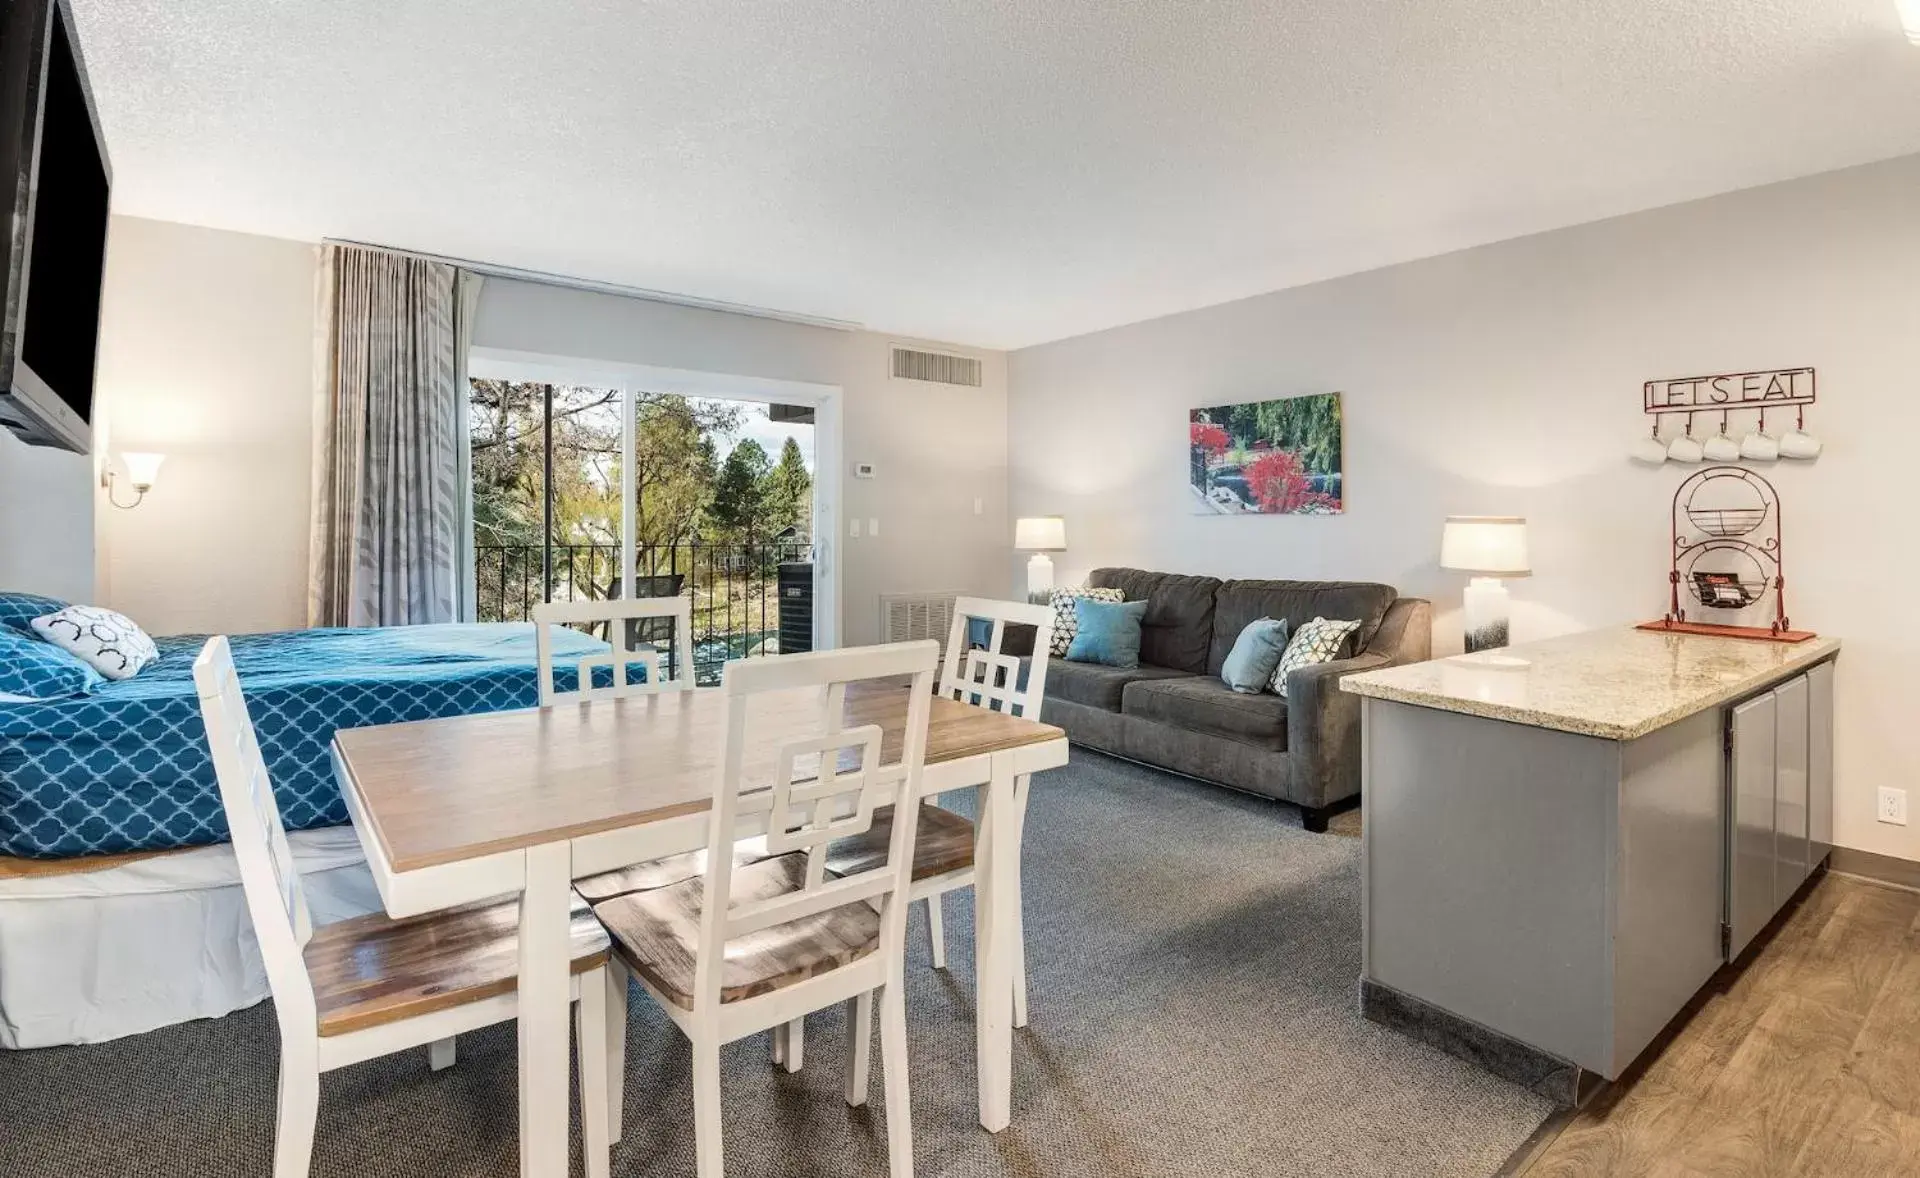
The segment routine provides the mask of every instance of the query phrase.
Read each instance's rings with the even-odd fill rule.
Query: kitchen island
[[[1569,1103],[1624,1071],[1725,962],[1734,959],[1827,858],[1831,839],[1832,666],[1840,644],[1830,637],[1789,644],[1619,628],[1348,676],[1341,689],[1363,696],[1363,1013]]]

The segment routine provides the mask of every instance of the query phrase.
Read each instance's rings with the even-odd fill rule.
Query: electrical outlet
[[[1876,817],[1879,822],[1905,826],[1907,822],[1907,796],[1905,790],[1889,787],[1880,787],[1877,796],[1877,810]]]

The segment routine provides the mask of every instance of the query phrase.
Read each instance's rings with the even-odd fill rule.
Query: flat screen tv
[[[0,0],[0,184],[11,184],[10,231],[4,244],[4,318],[0,320],[0,422],[28,443],[89,451],[111,177],[110,165],[67,0]]]

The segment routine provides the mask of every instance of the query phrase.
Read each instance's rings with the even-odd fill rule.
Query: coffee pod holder
[[[1784,550],[1780,500],[1773,485],[1758,473],[1741,466],[1715,465],[1698,470],[1679,485],[1672,500],[1670,531],[1669,610],[1663,618],[1639,624],[1641,630],[1797,643],[1816,637],[1812,631],[1791,630],[1785,604]],[[1768,626],[1738,625],[1701,620],[1715,612],[1734,613],[1763,607],[1771,596],[1773,618]]]

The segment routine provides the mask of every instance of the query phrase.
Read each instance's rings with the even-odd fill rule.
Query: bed
[[[85,697],[42,703],[0,702],[0,1048],[25,1048],[101,1041],[252,1006],[269,993],[215,783],[190,670],[203,636],[157,638],[161,657],[130,680],[106,683]],[[537,702],[535,635],[530,624],[485,624],[286,632],[232,637],[236,663],[315,920],[323,923],[379,909],[379,901],[331,773],[328,745],[336,728],[530,706]],[[555,633],[556,661],[606,651],[607,644],[572,630]],[[556,687],[570,689],[574,674],[563,662],[556,671]]]
[[[83,698],[33,703],[0,703],[0,855],[39,860],[224,843],[227,832],[208,753],[190,667],[206,638],[191,635],[157,639],[161,657],[130,680],[107,683]],[[308,830],[344,824],[349,818],[332,777],[327,750],[334,729],[531,706],[537,702],[534,629],[526,624],[458,624],[364,629],[321,629],[234,636],[233,653],[287,829]],[[556,655],[578,657],[608,648],[588,635],[569,630],[556,634]],[[570,672],[557,670],[556,687],[569,688]]]

